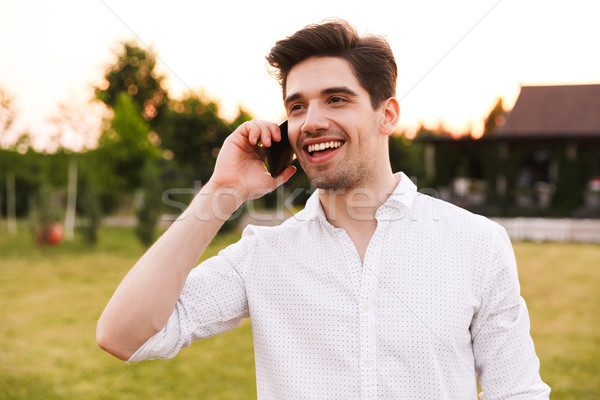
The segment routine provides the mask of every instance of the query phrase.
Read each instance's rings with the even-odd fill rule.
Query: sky
[[[133,40],[158,55],[158,72],[166,76],[166,86],[173,98],[192,90],[220,103],[223,118],[232,119],[240,106],[257,118],[279,122],[284,116],[279,85],[268,74],[264,58],[274,43],[308,24],[332,17],[344,18],[353,24],[359,32],[383,35],[389,40],[398,64],[397,96],[401,107],[399,130],[412,134],[421,123],[433,129],[441,125],[455,134],[471,132],[476,136],[481,133],[484,119],[500,96],[507,108],[512,107],[522,85],[600,83],[600,25],[597,21],[600,10],[599,1],[512,0],[394,1],[373,0],[360,2],[306,0],[302,2],[246,1],[203,1],[31,0],[0,0],[0,87],[12,95],[18,113],[13,131],[0,139],[4,145],[20,132],[29,131],[37,147],[48,147],[53,128],[52,121],[61,104],[94,116],[98,108],[86,106],[107,67],[114,61],[119,42]],[[84,139],[74,134],[67,138],[66,146],[76,148],[85,145]]]

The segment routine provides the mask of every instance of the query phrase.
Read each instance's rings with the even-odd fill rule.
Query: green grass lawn
[[[172,360],[161,360],[128,365],[106,354],[95,345],[95,323],[118,283],[143,252],[129,228],[103,228],[97,247],[91,249],[78,240],[51,248],[39,248],[34,245],[29,233],[23,229],[17,238],[8,237],[4,231],[0,231],[0,399],[244,399],[256,397],[252,336],[249,320],[229,333],[195,343]],[[528,304],[532,322],[532,333],[541,362],[541,375],[553,388],[552,399],[597,399],[600,392],[600,245],[517,243],[515,248],[519,265],[523,296]],[[209,256],[240,236],[236,233],[218,237],[208,250]]]

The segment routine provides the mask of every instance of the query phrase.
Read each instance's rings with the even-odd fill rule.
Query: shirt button
[[[366,303],[362,306],[362,310],[366,312],[370,310],[371,309],[371,305],[370,303]]]
[[[369,367],[373,364],[373,361],[369,359],[370,360],[364,360],[363,363],[364,366]]]

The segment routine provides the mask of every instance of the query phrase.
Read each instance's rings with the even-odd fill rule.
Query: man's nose
[[[302,128],[302,132],[307,133],[316,133],[323,130],[327,130],[329,127],[329,121],[318,104],[308,105],[305,115],[305,119]]]

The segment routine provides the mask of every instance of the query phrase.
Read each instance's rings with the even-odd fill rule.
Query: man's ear
[[[384,135],[391,135],[394,131],[399,121],[400,109],[398,100],[394,97],[390,97],[382,103],[381,107],[381,111],[383,114],[383,119],[380,125],[380,133]]]

